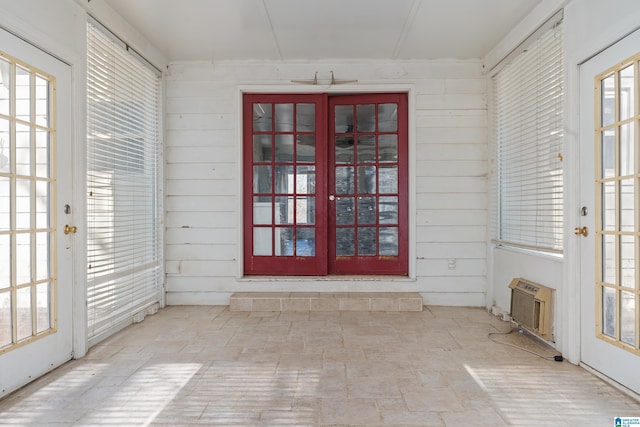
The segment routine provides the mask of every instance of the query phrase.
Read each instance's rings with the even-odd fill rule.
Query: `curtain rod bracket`
[[[318,84],[317,71],[316,71],[313,79],[309,80],[291,80],[291,83],[302,84],[316,85]]]
[[[330,71],[331,77],[330,85],[348,84],[353,83],[357,83],[359,80],[344,80],[336,79],[333,71]],[[314,85],[318,85],[318,72],[316,71],[313,79],[307,80],[291,80],[291,83],[299,84]]]
[[[332,70],[331,73],[331,85],[340,84],[358,83],[358,80],[336,80],[334,76],[334,72]]]

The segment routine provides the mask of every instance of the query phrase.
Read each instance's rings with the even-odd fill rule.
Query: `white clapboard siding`
[[[474,79],[447,79],[444,81],[446,93],[453,94],[482,94],[486,93],[487,81],[485,78],[476,78]]]
[[[202,260],[210,260],[233,261],[236,256],[236,244],[220,244],[213,242],[208,243],[192,244],[175,244],[167,245],[165,249],[165,254],[168,259],[176,259],[183,258],[195,261]]]
[[[416,162],[417,176],[424,177],[450,177],[485,176],[487,173],[487,162],[483,160],[424,160]]]
[[[184,81],[176,80],[170,76],[168,79],[168,84],[166,88],[167,104],[171,99],[178,98],[183,98],[187,99],[196,98],[201,98],[207,96],[214,99],[219,98],[227,98],[232,97],[235,93],[235,88],[227,83],[219,81]],[[202,112],[197,112],[201,114]]]
[[[190,85],[201,83],[204,92],[226,82],[248,84],[288,83],[292,79],[311,79],[317,71],[319,83],[329,82],[331,77],[330,72],[333,71],[336,79],[357,79],[361,82],[368,81],[391,83],[402,82],[410,82],[418,87],[423,83],[435,80],[480,79],[484,76],[481,61],[453,61],[401,61],[380,63],[375,61],[338,61],[334,62],[320,61],[277,63],[265,61],[223,61],[214,63],[178,63],[169,66],[169,78],[178,91]]]
[[[169,180],[191,180],[195,179],[218,180],[234,180],[237,175],[237,166],[233,163],[223,163],[210,160],[208,162],[198,163],[167,163],[165,169],[165,177]],[[467,168],[472,166],[468,163]]]
[[[439,259],[463,258],[484,259],[487,253],[487,246],[485,242],[420,242],[416,248],[416,258]]]
[[[401,61],[391,62],[359,61],[275,63],[263,62],[180,63],[169,66],[166,86],[166,137],[165,160],[167,290],[169,304],[205,304],[223,301],[234,291],[393,290],[419,291],[429,304],[485,305],[487,236],[487,141],[488,135],[487,84],[480,61],[439,61]],[[320,85],[329,83],[331,70],[337,79],[358,79],[359,84],[376,85],[404,84],[413,86],[414,157],[409,159],[414,174],[415,192],[412,216],[415,227],[415,259],[410,260],[416,272],[416,279],[361,280],[328,278],[320,280],[271,280],[267,278],[237,278],[242,269],[241,249],[242,245],[241,174],[238,170],[241,136],[237,86],[264,85],[290,85],[291,79],[311,79],[317,71]],[[451,268],[451,260],[455,260],[455,268]]]
[[[462,306],[466,307],[471,306],[479,307],[485,305],[485,300],[486,296],[484,291],[475,293],[469,292],[457,292],[453,289],[445,292],[421,292],[425,305],[438,306]],[[432,286],[431,282],[426,284],[427,287]]]
[[[449,110],[453,109],[462,110],[487,109],[487,98],[485,94],[444,94],[419,94],[416,98],[416,105],[419,110]]]
[[[467,276],[463,277],[447,276],[430,276],[425,277],[424,281],[429,284],[429,289],[433,292],[449,292],[464,293],[468,292],[473,293],[479,293],[484,292],[484,288],[486,285],[486,281],[484,277],[479,277]]]
[[[473,127],[486,128],[488,122],[487,111],[483,109],[475,110],[418,110],[416,113],[416,125],[422,132],[428,128],[437,127],[458,128]]]
[[[231,114],[168,114],[165,116],[168,127],[175,130],[187,129],[190,130],[204,130],[209,129],[213,126],[217,129],[234,129],[235,125],[235,115]]]
[[[418,144],[416,147],[416,154],[417,160],[429,160],[434,161],[445,160],[486,160],[488,150],[486,144],[473,144],[435,143],[426,143],[424,138],[420,138],[418,134]]]
[[[182,261],[167,261],[167,267],[166,265],[167,274],[183,274],[188,276],[212,277],[220,274],[226,276],[232,276],[236,274],[236,268],[235,261],[227,260],[208,260],[204,261],[198,260],[186,260]]]
[[[431,192],[423,188],[417,191],[418,196],[416,200],[416,207],[418,211],[422,209],[433,210],[440,210],[459,209],[463,210],[472,209],[486,209],[487,203],[487,198],[486,194],[474,193],[439,193]]]
[[[449,259],[417,259],[417,274],[421,276],[436,276],[455,277],[478,276],[484,275],[486,268],[486,261],[483,259],[459,259],[455,259],[455,268],[449,268]]]
[[[445,80],[441,78],[429,78],[425,79],[421,79],[416,85],[416,92],[418,96],[427,95],[440,95],[445,93]]]
[[[232,112],[230,107],[234,104],[235,94],[231,93],[226,96],[217,95],[209,98],[201,93],[191,97],[168,98],[166,105],[166,110],[167,114],[176,114],[180,115],[187,114],[228,114]]]
[[[481,226],[419,226],[417,228],[417,232],[419,237],[418,242],[475,242],[486,241],[487,237],[487,226]]]
[[[166,191],[170,194],[178,194],[184,196],[214,196],[218,195],[227,196],[233,196],[237,192],[235,180],[190,179],[182,179],[178,180],[169,180],[165,186]]]
[[[468,144],[485,144],[487,140],[487,127],[464,127],[450,126],[448,127],[425,127],[420,129],[419,141],[429,144],[437,143]]]
[[[427,177],[417,177],[417,187],[429,189],[433,193],[480,193],[486,191],[486,177],[453,177],[449,176],[443,177],[436,177],[431,176]]]
[[[234,160],[237,150],[234,146],[206,146],[184,147],[167,147],[166,151],[167,163],[185,163],[189,164],[194,163],[210,163],[214,158],[216,162],[227,163],[234,163]]]
[[[167,140],[172,141],[170,148],[189,147],[235,147],[236,143],[235,130],[195,130],[189,129],[173,130],[169,129],[166,133]],[[167,161],[172,160],[174,159],[167,159]]]
[[[215,212],[215,216],[210,212],[179,211],[175,210],[166,214],[165,221],[165,226],[170,229],[209,228],[230,228],[234,229],[241,224],[235,210],[225,212]]]
[[[186,196],[167,194],[166,200],[165,200],[167,212],[183,211],[184,212],[227,212],[236,210],[236,198],[231,196]]]
[[[182,293],[197,292],[224,292],[228,291],[229,283],[235,281],[235,274],[228,276],[217,275],[212,277],[195,277],[180,275],[173,275],[168,277],[166,284],[168,292]]]
[[[237,232],[235,229],[223,228],[169,228],[167,231],[167,240],[177,245],[204,244],[227,244],[232,245],[237,243]],[[184,258],[179,258],[176,260],[181,260]],[[167,260],[171,260],[169,257]]]
[[[421,210],[417,212],[416,219],[417,224],[421,225],[440,226],[452,225],[465,226],[484,226],[487,224],[488,216],[486,210],[459,210]]]

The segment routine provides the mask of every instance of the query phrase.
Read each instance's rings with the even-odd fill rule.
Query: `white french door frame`
[[[85,356],[89,348],[87,320],[86,291],[87,276],[86,261],[87,257],[86,160],[86,136],[87,122],[86,107],[87,93],[86,89],[87,67],[86,44],[65,45],[60,38],[50,37],[49,32],[55,30],[55,24],[48,28],[41,29],[27,20],[21,19],[8,14],[0,14],[0,30],[5,30],[45,53],[68,65],[71,70],[71,82],[70,93],[66,98],[70,100],[71,108],[70,126],[71,130],[69,140],[70,156],[57,165],[72,168],[71,187],[71,201],[73,224],[77,226],[77,232],[74,236],[72,271],[72,356],[76,359]],[[88,13],[77,17],[74,22],[78,25],[71,30],[78,40],[86,40],[86,20],[92,11],[102,18],[105,14],[100,6],[76,1],[80,8]],[[163,167],[159,167],[157,180],[159,204],[158,213],[164,216],[164,178]],[[162,114],[164,102],[164,89],[165,81],[163,76],[160,82],[160,91],[158,99],[160,114],[158,123],[161,140],[164,140],[164,120]],[[151,51],[144,54],[151,54],[154,63],[163,63],[167,59]],[[159,236],[164,243],[164,229],[161,221],[157,227]],[[166,306],[164,285],[160,299],[160,307]],[[160,244],[161,259],[164,260],[164,246]],[[161,268],[163,278],[165,266],[163,260]],[[64,219],[59,215],[59,219],[64,227]],[[111,22],[113,17],[107,16],[106,21]],[[64,34],[70,33],[66,29]]]
[[[51,200],[56,203],[50,207],[50,213],[55,222],[51,224],[56,230],[58,259],[65,264],[57,267],[57,294],[52,303],[56,307],[58,320],[56,332],[10,350],[5,355],[5,363],[16,363],[16,375],[8,376],[4,391],[0,390],[1,396],[24,384],[27,378],[33,379],[76,356],[75,343],[78,339],[77,322],[75,314],[84,302],[76,297],[77,290],[85,288],[78,282],[77,272],[79,260],[76,248],[83,246],[82,233],[65,235],[62,230],[65,225],[78,225],[83,211],[74,208],[81,206],[80,199],[75,190],[78,170],[75,160],[75,150],[78,131],[74,117],[78,117],[76,92],[77,80],[75,76],[77,68],[72,65],[72,61],[65,60],[52,53],[50,46],[44,47],[21,34],[31,34],[29,29],[18,28],[5,22],[4,17],[0,21],[0,31],[7,35],[7,43],[2,50],[15,58],[48,73],[51,66],[56,77],[56,120],[53,124],[56,134],[54,139],[57,149],[51,155],[58,173],[54,181],[56,197]],[[49,358],[44,367],[35,358],[38,354]],[[67,204],[71,205],[71,211],[67,213],[60,207]],[[33,63],[31,58],[42,58]],[[17,356],[22,363],[17,363]]]
[[[581,326],[580,322],[581,308],[579,303],[581,294],[580,283],[580,270],[582,258],[580,251],[580,240],[574,234],[572,230],[581,224],[580,210],[582,207],[580,198],[582,185],[580,178],[580,156],[583,149],[580,142],[579,133],[580,99],[580,63],[569,60],[567,55],[567,64],[565,68],[566,93],[565,100],[565,121],[568,125],[563,151],[565,155],[564,161],[565,165],[564,188],[571,190],[564,193],[565,230],[564,237],[564,269],[565,285],[561,292],[557,292],[557,307],[565,316],[558,316],[560,334],[562,338],[560,350],[570,362],[576,364],[580,364],[581,338]]]
[[[575,362],[604,379],[621,390],[637,398],[638,381],[628,381],[628,373],[619,368],[638,366],[640,357],[596,337],[595,316],[599,315],[593,302],[596,291],[594,262],[596,261],[595,241],[596,207],[597,199],[595,193],[595,143],[594,138],[595,79],[597,75],[639,52],[640,29],[620,40],[616,41],[593,56],[578,63],[571,73],[575,91],[571,103],[575,113],[574,132],[569,132],[573,138],[568,141],[571,149],[572,167],[572,191],[565,193],[571,198],[568,202],[571,224],[567,227],[566,234],[571,256],[566,264],[567,290],[567,299],[565,303],[571,327],[566,329],[568,338],[572,339],[570,350],[573,356],[577,356]],[[589,227],[588,237],[574,236],[574,227]],[[585,218],[579,214],[583,204],[589,211]],[[593,281],[584,278],[592,277]]]
[[[590,43],[591,50],[582,49],[577,51],[569,46],[565,47],[567,53],[565,59],[565,79],[566,85],[565,108],[566,136],[563,150],[564,156],[565,175],[564,186],[567,190],[564,194],[565,202],[564,264],[563,269],[564,285],[556,295],[556,306],[560,313],[557,319],[560,339],[558,348],[566,359],[572,363],[580,365],[590,370],[587,366],[581,363],[581,329],[581,294],[580,279],[582,263],[593,264],[594,260],[581,253],[581,237],[574,234],[574,228],[585,225],[580,211],[584,204],[581,200],[582,187],[586,184],[591,191],[594,183],[581,183],[581,154],[586,150],[593,152],[593,137],[586,141],[580,140],[580,121],[582,117],[580,88],[581,66],[587,62],[594,56],[612,46],[634,31],[630,31],[618,39],[611,40],[608,45]],[[592,208],[588,215],[595,214]],[[591,114],[588,119],[593,120]]]
[[[78,230],[76,236],[76,244],[74,250],[73,275],[73,357],[77,359],[86,355],[89,347],[88,340],[87,293],[87,275],[86,270],[87,248],[87,218],[86,143],[74,143],[71,161],[73,165],[73,184],[72,195],[74,206],[74,215]],[[73,124],[74,134],[74,141],[86,141],[87,118],[86,111],[86,62],[86,54],[76,65],[72,66],[73,89],[74,93],[72,110],[75,120]]]
[[[0,15],[0,28],[12,34],[45,53],[68,65],[71,70],[71,92],[68,97],[71,101],[71,125],[70,141],[64,141],[70,144],[71,157],[65,161],[64,165],[71,165],[73,171],[72,176],[71,200],[73,222],[77,227],[77,232],[74,237],[72,275],[72,357],[76,359],[84,356],[88,350],[87,329],[86,297],[86,241],[86,145],[77,143],[86,139],[86,53],[79,55],[76,51],[37,31],[25,21],[13,19],[10,15]],[[85,38],[86,26],[82,25],[79,29],[79,37]]]

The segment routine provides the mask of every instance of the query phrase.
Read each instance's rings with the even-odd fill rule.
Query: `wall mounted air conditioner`
[[[520,278],[514,278],[508,287],[512,289],[511,300],[511,317],[520,326],[547,340],[552,340],[551,327],[552,301],[552,289],[530,281]]]

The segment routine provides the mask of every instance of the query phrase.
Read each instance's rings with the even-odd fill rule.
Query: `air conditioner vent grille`
[[[552,289],[521,278],[514,278],[509,286],[512,290],[511,303],[511,317],[522,327],[538,335],[547,340],[551,340],[551,325]]]

